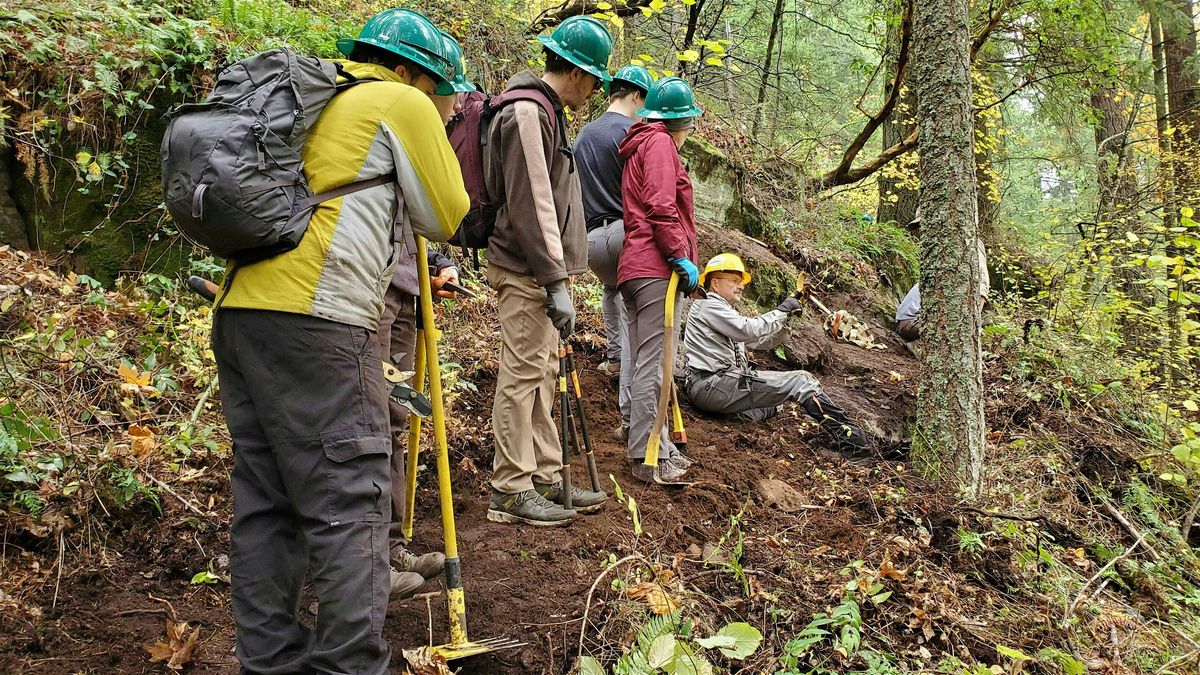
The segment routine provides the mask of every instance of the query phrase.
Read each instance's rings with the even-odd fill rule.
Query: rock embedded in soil
[[[800,492],[783,481],[776,479],[762,479],[756,483],[755,490],[760,502],[765,506],[775,507],[787,513],[794,513],[804,510],[809,506],[805,498]]]

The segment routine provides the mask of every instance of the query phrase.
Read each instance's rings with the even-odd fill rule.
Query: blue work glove
[[[685,294],[689,294],[695,290],[699,285],[699,272],[696,266],[688,258],[671,258],[667,261],[680,278],[678,287],[680,292]]]

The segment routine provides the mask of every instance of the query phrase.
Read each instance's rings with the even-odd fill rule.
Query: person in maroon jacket
[[[645,106],[636,113],[646,121],[633,125],[618,150],[625,163],[622,179],[623,211],[625,236],[618,267],[618,286],[626,306],[628,346],[631,352],[630,430],[628,436],[628,453],[634,476],[646,482],[678,482],[691,463],[670,441],[665,428],[653,429],[658,398],[662,383],[665,302],[671,272],[679,274],[678,292],[689,293],[698,286],[697,251],[692,184],[678,153],[701,113],[688,82],[678,78],[668,78],[658,81],[648,93]],[[643,465],[649,434],[661,434],[659,467]],[[678,327],[678,304],[675,323]]]

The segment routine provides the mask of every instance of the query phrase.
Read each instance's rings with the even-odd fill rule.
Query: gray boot
[[[661,458],[657,467],[645,465],[642,458],[630,459],[632,473],[635,478],[647,483],[670,484],[683,482],[686,476],[686,469],[682,469],[668,458]]]
[[[549,527],[566,525],[577,515],[576,511],[565,509],[551,502],[533,489],[514,494],[504,494],[493,489],[491,501],[487,515],[489,521],[504,523],[521,523],[542,527]]]
[[[592,513],[600,510],[609,497],[606,492],[586,490],[576,485],[571,485],[572,509],[579,513]],[[534,489],[545,498],[560,506],[564,504],[561,480],[551,484],[534,484]]]
[[[395,543],[391,546],[390,555],[393,569],[402,572],[412,572],[420,575],[426,580],[432,579],[442,573],[445,561],[445,555],[440,552],[431,552],[418,556],[410,552],[403,544]]]
[[[408,598],[415,594],[425,583],[425,579],[419,574],[412,572],[392,570],[390,572],[390,589],[389,598],[392,600]]]

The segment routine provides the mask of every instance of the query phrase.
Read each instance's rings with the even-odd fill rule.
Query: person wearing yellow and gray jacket
[[[376,331],[384,306],[383,295],[398,260],[413,260],[414,232],[444,241],[467,213],[469,202],[458,165],[430,95],[452,78],[453,66],[441,55],[441,34],[424,16],[403,10],[388,10],[370,19],[356,39],[339,40],[338,49],[350,59],[340,64],[352,77],[371,79],[334,97],[316,121],[302,150],[305,175],[314,193],[379,176],[395,176],[392,182],[318,204],[297,249],[233,270],[214,317],[212,345],[220,377],[223,408],[235,448],[232,478],[234,513],[231,534],[232,607],[237,627],[237,655],[244,672],[386,673],[391,653],[381,633],[393,577],[388,561],[390,498],[388,401]],[[299,622],[296,612],[307,566],[320,604],[314,632]]]
[[[743,316],[732,306],[741,300],[744,288],[752,279],[740,257],[731,253],[722,253],[710,259],[700,277],[700,282],[707,291],[706,297],[691,304],[685,332],[686,390],[693,405],[702,411],[719,414],[739,414],[750,421],[761,421],[778,414],[780,405],[788,401],[796,402],[832,436],[838,450],[846,454],[859,454],[869,449],[867,438],[859,426],[825,394],[816,378],[805,370],[782,372],[756,371],[748,360],[746,349],[773,349],[787,337],[786,323],[789,317],[803,312],[804,304],[796,297],[789,297],[773,310],[754,317]]]

